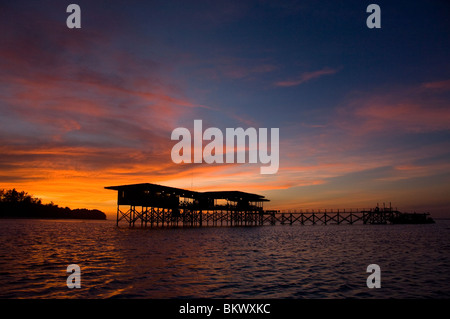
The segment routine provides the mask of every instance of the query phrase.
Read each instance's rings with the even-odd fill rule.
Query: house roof
[[[168,193],[176,195],[183,197],[201,197],[205,196],[212,199],[225,199],[235,201],[241,200],[256,201],[270,201],[264,198],[264,196],[256,194],[239,191],[212,191],[202,192],[192,191],[184,189],[148,183],[142,183],[140,184],[133,184],[114,186],[109,186],[104,188],[107,189],[120,191],[122,190],[131,191],[144,191],[146,190],[154,192]]]

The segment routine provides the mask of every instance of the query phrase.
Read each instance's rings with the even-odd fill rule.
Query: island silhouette
[[[41,200],[30,195],[24,191],[18,191],[15,189],[5,190],[0,188],[0,218],[35,218],[58,219],[85,219],[106,220],[106,214],[99,210],[95,209],[88,209],[84,208],[80,209],[71,209],[68,207],[60,207],[52,202],[44,205]]]

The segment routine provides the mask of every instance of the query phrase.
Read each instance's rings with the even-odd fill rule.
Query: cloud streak
[[[302,73],[301,75],[296,78],[288,80],[280,81],[274,83],[275,86],[280,87],[288,87],[297,86],[312,80],[322,77],[326,75],[331,75],[336,73],[340,70],[338,69],[328,68],[324,68],[319,70],[307,72]]]
[[[341,130],[350,130],[356,132],[360,135],[368,134],[401,132],[410,133],[420,133],[442,131],[446,131],[450,129],[450,111],[447,98],[441,94],[441,90],[445,91],[447,81],[441,81],[437,82],[431,82],[425,85],[413,86],[406,88],[394,90],[386,90],[382,92],[374,92],[351,98],[346,104],[338,108],[335,123]]]

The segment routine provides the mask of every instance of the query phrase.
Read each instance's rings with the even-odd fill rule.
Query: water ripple
[[[432,225],[384,225],[270,226],[251,228],[137,229],[118,228],[110,221],[0,220],[0,298],[446,298],[450,297],[450,268],[449,221],[440,221]],[[381,289],[369,289],[366,285],[366,266],[373,263],[381,265]],[[66,267],[74,263],[80,265],[82,288],[68,290]]]

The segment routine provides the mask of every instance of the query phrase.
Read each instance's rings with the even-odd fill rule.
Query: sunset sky
[[[111,215],[116,209],[116,193],[103,187],[146,182],[196,190],[239,190],[261,194],[272,200],[266,207],[276,209],[332,208],[368,208],[387,202],[403,211],[430,211],[433,217],[450,217],[450,6],[444,1],[191,1],[80,1],[18,1],[1,1],[0,9],[0,188],[24,190],[42,200],[73,208],[97,208]],[[204,128],[280,128],[280,167],[275,175],[260,175],[260,164],[174,164],[171,159],[171,131],[180,126],[193,131],[194,119],[202,119]],[[68,29],[66,8],[71,2],[81,6],[81,29]],[[381,7],[381,29],[368,29],[366,8],[372,2]]]

